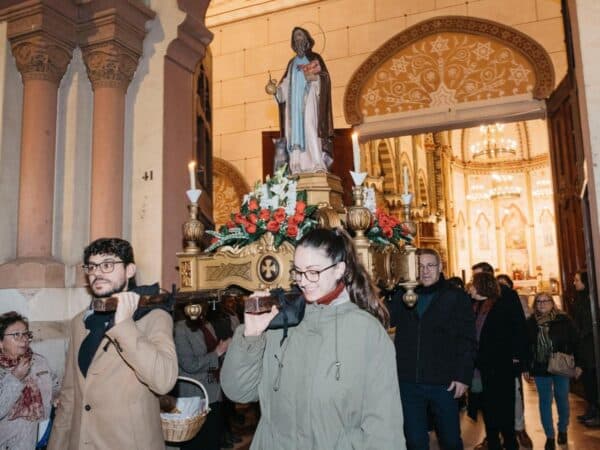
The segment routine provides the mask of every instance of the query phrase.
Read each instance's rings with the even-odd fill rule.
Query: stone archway
[[[423,131],[480,123],[482,119],[493,120],[508,116],[515,120],[542,116],[545,111],[545,100],[554,89],[554,71],[551,59],[543,47],[528,36],[507,26],[487,20],[460,16],[445,16],[424,21],[398,34],[379,47],[353,74],[344,96],[344,113],[347,122],[355,126],[361,134],[361,139],[402,134],[413,134]]]

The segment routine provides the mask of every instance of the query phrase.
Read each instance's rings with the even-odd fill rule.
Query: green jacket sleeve
[[[243,335],[244,329],[244,325],[237,327],[231,343],[228,348],[221,371],[221,384],[223,391],[227,397],[235,402],[244,403],[252,402],[258,400],[258,387],[261,379],[262,373],[263,356],[266,345],[266,337],[265,333],[256,337],[246,337]]]

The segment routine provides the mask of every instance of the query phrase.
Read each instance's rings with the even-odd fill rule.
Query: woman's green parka
[[[297,327],[289,329],[289,335],[280,347],[283,330],[268,330],[259,337],[243,337],[244,326],[238,327],[227,353],[221,373],[222,388],[227,396],[234,401],[243,403],[260,400],[261,418],[250,450],[334,450],[359,449],[386,450],[406,448],[403,432],[403,420],[396,368],[394,346],[386,331],[375,318],[349,301],[348,293],[344,291],[335,303],[328,306],[307,304],[304,320]]]

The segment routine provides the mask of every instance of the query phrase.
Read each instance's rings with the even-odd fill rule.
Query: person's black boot
[[[558,432],[557,443],[560,445],[566,445],[568,441],[568,438],[566,430],[565,432]]]
[[[589,406],[584,414],[580,415],[577,416],[577,420],[581,422],[592,419],[598,416],[598,410],[596,406]]]
[[[545,445],[544,450],[556,450],[556,447],[554,438],[547,438]]]

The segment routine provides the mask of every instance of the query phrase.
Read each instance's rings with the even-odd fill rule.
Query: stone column
[[[141,2],[136,0],[104,0],[80,4],[79,43],[94,93],[94,103],[92,141],[92,165],[90,223],[90,239],[122,235],[123,215],[124,119],[125,115],[125,96],[143,50],[143,42],[146,35],[145,23],[155,17],[155,13]]]
[[[12,51],[23,80],[23,101],[18,223],[17,258],[32,257],[50,258],[52,254],[52,233],[55,154],[58,85],[65,72],[72,55],[72,49],[66,48],[47,36],[40,36],[22,41],[18,41],[12,45]]]
[[[122,236],[124,140],[124,120],[126,91],[136,69],[139,55],[127,50],[114,41],[103,46],[83,48],[83,56],[94,91],[93,135],[92,140],[92,160],[90,238],[95,239],[101,237]]]

